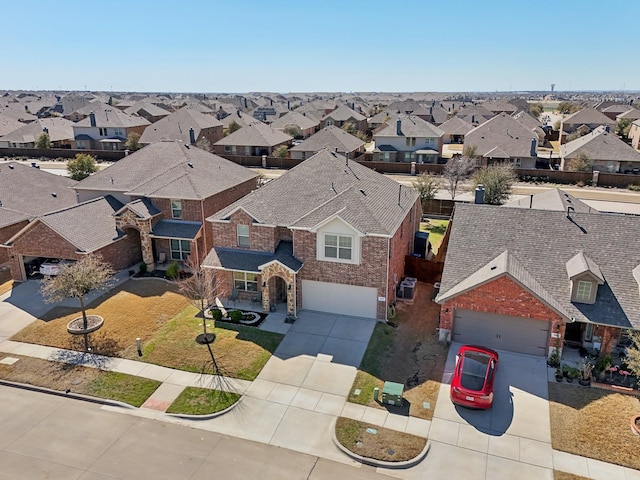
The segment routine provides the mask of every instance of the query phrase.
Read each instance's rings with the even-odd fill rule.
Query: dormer
[[[571,302],[591,304],[595,303],[598,285],[604,284],[604,278],[600,269],[596,263],[584,254],[584,252],[580,251],[566,263],[567,274],[571,283]]]

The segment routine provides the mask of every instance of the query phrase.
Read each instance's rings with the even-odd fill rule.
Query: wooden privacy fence
[[[98,150],[51,148],[46,149],[30,148],[18,148],[0,147],[0,157],[16,157],[14,156],[33,158],[39,158],[43,157],[50,158],[72,158],[79,153],[91,155],[100,160],[109,161],[116,161],[122,159],[125,155],[125,151],[112,151]]]
[[[414,277],[421,281],[432,284],[441,280],[444,264],[445,263],[428,260],[413,256],[405,256],[405,276]]]

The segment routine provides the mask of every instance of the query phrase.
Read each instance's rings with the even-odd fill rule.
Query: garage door
[[[546,355],[549,335],[549,322],[519,317],[504,316],[467,310],[456,310],[453,333],[453,340],[465,344],[475,344],[491,348],[535,355]]]
[[[302,280],[302,305],[303,309],[370,318],[376,318],[377,304],[377,290],[374,288],[339,284],[333,283]]]

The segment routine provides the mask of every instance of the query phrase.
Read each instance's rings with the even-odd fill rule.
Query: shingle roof
[[[328,119],[332,119],[336,121],[340,121],[342,122],[347,121],[351,119],[358,121],[364,120],[367,118],[355,111],[345,105],[338,106],[338,108],[327,114],[322,118],[323,121]]]
[[[455,116],[440,125],[439,128],[447,135],[465,135],[474,128],[470,123],[461,118]]]
[[[119,214],[127,209],[132,211],[138,218],[143,219],[148,219],[153,217],[161,213],[161,212],[158,208],[154,206],[150,200],[146,198],[141,198],[128,203],[121,209],[116,213]]]
[[[274,120],[271,124],[272,127],[278,129],[283,129],[290,125],[294,125],[298,127],[302,130],[304,130],[317,127],[320,122],[314,118],[294,111],[290,111],[284,115]]]
[[[117,127],[126,128],[138,126],[145,126],[151,123],[143,117],[129,115],[114,107],[102,108],[94,110],[93,111],[96,121],[96,125],[99,127]],[[91,117],[87,117],[75,124],[76,126],[83,127],[91,127]]]
[[[451,290],[506,250],[550,294],[566,313],[567,318],[625,327],[640,328],[640,292],[632,270],[640,264],[640,244],[631,239],[640,238],[640,217],[592,213],[572,213],[569,219],[565,212],[458,204],[455,209],[440,290],[442,298]],[[599,266],[605,284],[598,287],[596,302],[592,305],[571,302],[570,285],[566,268],[566,263],[580,251]]]
[[[144,131],[140,138],[140,143],[147,144],[162,140],[179,140],[186,144],[190,143],[190,129],[194,128],[194,135],[197,140],[200,136],[202,129],[218,127],[222,127],[222,123],[214,116],[202,113],[190,106],[186,106],[158,121],[148,126]]]
[[[504,113],[501,113],[473,129],[466,134],[464,141],[464,147],[475,147],[477,156],[490,157],[490,152],[494,152],[493,156],[500,158],[518,157],[522,158],[531,157],[531,145],[532,139],[537,139],[537,135],[510,116]]]
[[[139,114],[140,111],[144,111],[152,116],[159,117],[169,116],[172,113],[159,106],[149,102],[141,101],[142,102],[137,102],[124,110],[128,115]]]
[[[74,138],[73,127],[74,123],[63,118],[53,117],[49,118],[38,119],[30,124],[24,125],[17,129],[1,137],[0,141],[4,141],[20,143],[26,143],[33,142],[43,133],[45,128],[48,130],[49,137],[52,142],[67,140],[71,140]]]
[[[203,224],[200,222],[169,219],[162,219],[155,223],[150,234],[150,237],[164,238],[172,238],[190,240],[195,239]]]
[[[281,241],[275,253],[217,247],[213,248],[202,262],[202,266],[206,268],[211,268],[259,273],[262,266],[274,261],[279,262],[295,272],[299,271],[303,264],[298,259],[293,256],[293,250],[292,243],[287,241]]]
[[[570,279],[572,279],[581,274],[588,272],[597,278],[600,284],[604,284],[604,278],[600,269],[596,263],[589,257],[585,255],[583,251],[579,251],[576,255],[567,261],[566,266],[567,274]]]
[[[270,147],[290,141],[294,138],[261,122],[254,122],[232,133],[215,143],[215,145],[243,146],[266,147]]]
[[[615,125],[616,122],[597,110],[593,108],[585,108],[575,113],[568,116],[562,120],[562,125]]]
[[[18,129],[24,126],[25,124],[18,121],[14,119],[4,115],[0,112],[0,136],[5,135]]]
[[[18,214],[24,219],[32,218],[47,212],[75,204],[77,200],[74,191],[70,188],[75,182],[69,178],[52,174],[36,168],[31,167],[21,163],[13,162],[0,163],[0,226],[5,226],[19,221]]]
[[[383,235],[393,235],[418,197],[418,193],[411,188],[400,186],[397,182],[353,161],[346,162],[344,156],[323,149],[283,175],[210,217],[210,221],[223,220],[240,207],[260,223],[301,228],[309,228],[334,215],[338,215],[363,233]]]
[[[179,198],[187,200],[201,200],[258,176],[248,169],[218,156],[192,146],[185,145],[177,141],[160,141],[149,145],[125,157],[107,168],[88,177],[73,187],[78,190],[96,190],[108,192],[120,192],[133,196],[160,198]]]
[[[591,132],[568,143],[561,145],[560,150],[560,154],[562,158],[575,158],[582,153],[584,153],[593,160],[605,160],[631,162],[640,162],[640,154],[632,147],[619,138],[614,134],[607,131],[605,126],[599,126]]]
[[[569,207],[572,207],[574,212],[593,213],[598,213],[597,210],[578,199],[558,188],[553,188],[539,193],[521,198],[521,199],[506,203],[503,207],[522,208],[528,208],[544,210],[550,210],[567,212]]]
[[[352,152],[363,146],[365,142],[350,134],[338,127],[332,125],[324,128],[308,138],[298,145],[289,149],[292,151],[317,152],[322,149],[334,150],[337,148],[339,153]]]
[[[443,130],[415,115],[409,115],[401,114],[392,117],[387,123],[387,126],[379,129],[374,135],[374,137],[415,137],[438,138],[444,135]],[[397,125],[398,119],[400,122],[400,128],[401,136],[397,132]]]

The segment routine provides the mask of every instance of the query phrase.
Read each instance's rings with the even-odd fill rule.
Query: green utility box
[[[382,393],[382,398],[381,402],[385,404],[400,406],[403,404],[403,393],[404,385],[399,383],[390,382],[386,381],[383,388]]]

